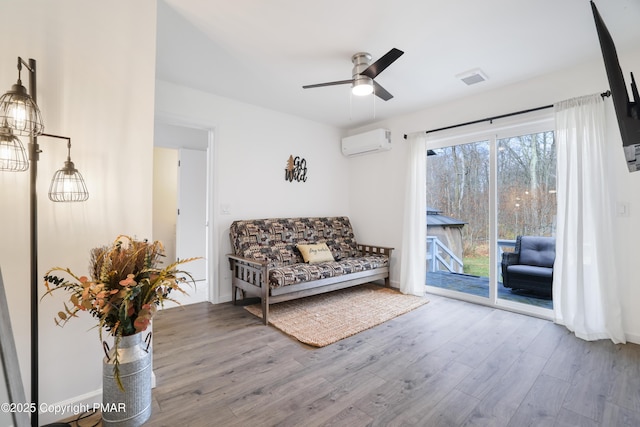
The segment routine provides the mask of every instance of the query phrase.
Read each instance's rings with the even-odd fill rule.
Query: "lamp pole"
[[[30,290],[31,353],[31,401],[35,406],[31,415],[31,427],[38,427],[39,411],[39,362],[38,351],[39,347],[38,302],[38,242],[37,209],[37,194],[36,190],[37,174],[37,167],[40,151],[36,136],[30,136],[29,150],[30,170],[30,196],[29,200],[30,212]],[[36,79],[36,61],[33,59],[29,59],[27,68],[29,72],[29,92],[35,104],[37,104]]]

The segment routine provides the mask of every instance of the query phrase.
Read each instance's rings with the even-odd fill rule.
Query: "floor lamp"
[[[36,102],[36,60],[30,59],[26,62],[18,56],[18,80],[9,91],[0,97],[0,171],[30,171],[30,280],[31,376],[31,403],[34,409],[30,414],[32,427],[37,427],[39,415],[38,322],[38,288],[40,281],[38,272],[37,203],[36,183],[37,179],[37,163],[41,152],[37,139],[39,135],[67,140],[68,156],[64,167],[55,173],[49,189],[49,199],[55,202],[73,202],[86,201],[89,197],[82,175],[76,169],[70,157],[71,138],[43,133],[44,127],[39,109]],[[23,65],[29,73],[29,91],[23,86],[20,78]],[[25,148],[17,136],[29,136],[29,157],[27,162]],[[60,426],[66,424],[50,424]]]

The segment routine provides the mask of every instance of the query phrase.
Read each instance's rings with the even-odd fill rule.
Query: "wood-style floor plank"
[[[299,343],[272,327],[267,327],[241,307],[203,303],[161,311],[154,321],[153,350],[157,385],[153,392],[153,414],[146,426],[259,426],[488,426],[493,427],[510,426],[640,426],[640,345],[615,345],[608,341],[586,342],[576,338],[565,328],[543,320],[487,307],[430,295],[430,303],[395,319],[329,346],[318,349]],[[92,425],[98,414],[80,424]]]
[[[542,374],[537,379],[511,419],[508,425],[513,427],[530,426],[553,426],[559,413],[562,408],[562,404],[569,388],[569,383],[560,379]]]

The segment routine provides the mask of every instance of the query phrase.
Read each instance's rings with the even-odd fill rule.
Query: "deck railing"
[[[500,262],[502,258],[502,253],[504,252],[503,248],[515,248],[516,240],[498,239],[497,242],[498,255],[497,259],[499,263]]]
[[[456,256],[451,249],[446,246],[443,242],[439,240],[437,236],[427,236],[427,271],[445,271],[455,273],[462,273],[464,266],[463,260]],[[505,248],[514,248],[517,240],[498,239],[497,244],[497,256],[496,260],[498,264],[498,275],[501,271],[500,265],[502,258],[502,254]]]
[[[441,241],[435,236],[427,236],[427,271],[444,271],[462,273],[463,271],[463,261],[459,258]]]

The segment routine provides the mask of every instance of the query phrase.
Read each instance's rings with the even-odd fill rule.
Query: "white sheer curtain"
[[[621,311],[617,288],[618,284],[614,258],[613,223],[612,210],[614,206],[612,195],[607,189],[607,184],[613,175],[608,166],[605,133],[605,117],[604,102],[599,94],[564,101],[555,105],[558,177],[557,199],[558,203],[556,258],[554,269],[553,298],[556,322],[564,325],[578,337],[587,340],[610,339],[615,343],[626,342],[622,326]]]
[[[407,170],[403,230],[400,276],[400,289],[402,293],[421,296],[425,294],[426,270],[426,134],[422,133],[410,135],[408,139],[409,151]]]

